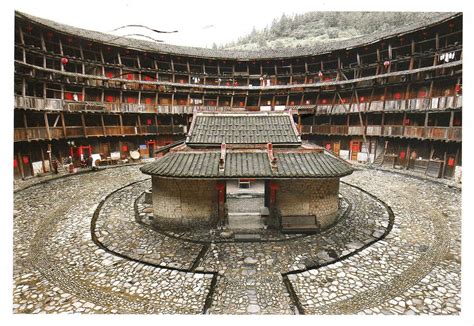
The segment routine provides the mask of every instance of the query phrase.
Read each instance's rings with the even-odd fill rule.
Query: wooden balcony
[[[382,126],[372,125],[368,125],[366,129],[366,135],[373,136],[378,136],[382,135]]]
[[[82,126],[69,126],[71,127],[66,127],[66,134],[67,138],[82,137],[84,137],[84,130]]]
[[[404,131],[404,136],[411,138],[420,138],[420,139],[424,138],[425,134],[425,128],[422,126],[405,126]]]
[[[386,136],[402,136],[403,134],[403,126],[400,126],[396,125],[394,126],[384,126],[383,129],[383,135]]]
[[[331,134],[343,135],[347,135],[348,133],[348,126],[344,125],[335,125],[331,126]]]
[[[448,131],[449,128],[447,127],[427,127],[426,130],[426,138],[435,139],[447,139]]]
[[[331,126],[329,125],[316,125],[312,126],[312,133],[317,134],[330,134],[331,132]]]
[[[96,126],[90,127],[90,126],[85,128],[86,132],[86,136],[102,136],[104,135],[103,128],[100,126]]]
[[[122,126],[124,127],[116,126],[86,126],[84,131],[84,127],[80,126],[69,126],[65,128],[65,135],[62,127],[49,127],[49,135],[46,127],[14,128],[14,142],[22,141],[41,140],[58,139],[69,138],[92,137],[117,136],[128,135],[158,135],[162,134],[169,135],[184,135],[187,131],[187,126],[179,125],[172,126],[170,125],[161,125],[157,126]]]
[[[35,140],[48,139],[48,136],[47,131],[45,127],[29,127],[25,130],[27,131],[27,136],[29,140]]]
[[[349,126],[348,129],[348,134],[351,135],[363,135],[365,127],[359,126]]]
[[[403,100],[389,100],[385,102],[384,111],[400,111],[405,110],[405,103],[407,103]]]
[[[448,139],[452,141],[462,141],[462,127],[453,127],[448,129]]]
[[[105,126],[106,135],[109,136],[118,136],[122,134],[120,126]]]
[[[27,136],[27,132],[25,128],[15,128],[14,131],[14,141],[26,141],[28,140]]]
[[[371,101],[370,104],[369,110],[370,112],[375,111],[383,111],[384,103],[383,101]]]

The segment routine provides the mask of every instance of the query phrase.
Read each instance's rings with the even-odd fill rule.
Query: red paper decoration
[[[17,168],[18,166],[18,164],[17,159],[14,159],[13,164],[14,168]]]
[[[361,96],[359,99],[360,102],[364,102],[365,101],[365,97]]]
[[[454,165],[454,160],[455,162],[454,158],[450,157],[448,160],[447,164],[449,165],[447,166],[453,167]]]
[[[391,65],[389,64],[391,64],[389,60],[386,60],[386,62],[385,60],[383,64],[386,69]]]
[[[122,152],[127,152],[128,150],[128,145],[124,144],[126,145],[122,145]]]
[[[398,100],[401,98],[401,93],[398,92],[394,94],[394,98]]]
[[[61,57],[61,64],[65,65],[68,64],[69,61],[68,58],[63,57],[62,59]]]
[[[23,163],[25,164],[29,164],[29,157],[27,156],[23,156],[22,159]]]
[[[146,123],[147,125],[151,125],[152,124],[152,120],[151,119],[147,119]]]
[[[406,153],[402,151],[401,153],[400,151],[400,156],[399,154],[400,159],[404,159],[406,155]]]
[[[109,96],[106,97],[106,101],[109,102],[113,102],[113,97],[109,95]]]

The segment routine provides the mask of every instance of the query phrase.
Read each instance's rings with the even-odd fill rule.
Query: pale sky
[[[322,8],[313,1],[286,1],[278,5],[256,1],[185,1],[114,1],[113,7],[108,1],[95,1],[92,7],[85,2],[64,2],[60,4],[50,1],[16,1],[14,5],[15,9],[37,16],[79,27],[104,32],[109,32],[114,29],[127,24],[141,24],[159,30],[178,30],[178,33],[170,34],[144,33],[149,36],[163,40],[167,43],[190,46],[211,47],[213,42],[217,44],[229,42],[251,31],[253,26],[257,28],[262,28],[270,24],[275,17],[280,17],[282,13],[301,13]],[[116,35],[123,35],[133,33],[142,33],[143,29],[128,28],[112,33]]]
[[[141,24],[159,30],[179,30],[174,34],[143,33],[143,29],[123,29],[112,34],[124,36],[133,33],[140,33],[172,44],[205,47],[211,47],[213,42],[220,44],[232,41],[250,32],[254,26],[259,29],[271,24],[273,19],[281,16],[283,12],[288,15],[310,11],[332,10],[336,11],[359,10],[392,10],[401,11],[405,10],[424,11],[433,10],[433,6],[427,7],[408,1],[400,0],[395,4],[365,1],[279,0],[268,1],[250,0],[226,1],[197,0],[193,1],[176,0],[172,1],[134,1],[126,0],[104,1],[97,0],[93,1],[34,1],[18,0],[11,3],[15,9],[34,15],[78,27],[104,32],[109,32],[114,29],[127,24]],[[448,9],[437,5],[437,10],[444,11],[454,10],[451,4]]]

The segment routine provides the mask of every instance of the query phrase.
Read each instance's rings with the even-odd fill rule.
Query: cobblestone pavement
[[[375,170],[358,171],[343,180],[362,188],[390,205],[396,217],[392,221],[386,207],[374,197],[350,185],[341,184],[341,193],[347,201],[343,211],[348,213],[333,227],[317,235],[266,238],[261,242],[203,241],[212,237],[203,234],[201,239],[184,234],[159,233],[136,221],[135,202],[141,210],[140,195],[151,186],[149,181],[129,183],[146,179],[135,167],[131,166],[74,176],[31,187],[15,194],[14,239],[14,312],[157,313],[266,314],[270,313],[289,314],[295,313],[318,314],[388,313],[403,314],[455,314],[460,312],[460,192],[438,184]],[[97,211],[94,232],[97,244],[91,240],[91,221]]]

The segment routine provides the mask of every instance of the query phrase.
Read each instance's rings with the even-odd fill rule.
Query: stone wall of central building
[[[279,209],[282,216],[303,216],[314,215],[321,228],[324,228],[334,223],[336,219],[339,206],[338,194],[339,190],[339,178],[329,178],[327,179],[301,180],[282,180],[278,181],[279,188],[276,197],[276,205]]]
[[[206,226],[214,223],[217,218],[217,200],[216,181],[208,180],[172,179],[152,177],[154,219],[157,226],[165,228],[180,228]]]

